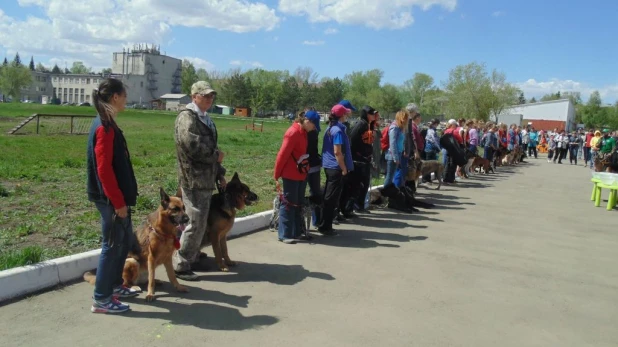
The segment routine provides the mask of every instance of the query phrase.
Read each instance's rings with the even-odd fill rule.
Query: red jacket
[[[299,123],[294,122],[292,126],[287,130],[284,136],[282,145],[278,153],[274,170],[274,176],[275,180],[282,178],[297,181],[302,181],[306,179],[307,174],[299,172],[296,161],[303,155],[307,154],[307,133],[301,126]]]

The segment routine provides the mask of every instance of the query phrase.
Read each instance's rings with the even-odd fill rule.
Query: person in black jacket
[[[124,286],[122,276],[125,261],[129,251],[136,243],[134,235],[129,206],[135,206],[138,194],[138,189],[125,138],[115,120],[118,113],[125,109],[127,94],[122,82],[116,79],[105,79],[92,93],[93,104],[98,114],[92,124],[88,138],[87,155],[87,192],[89,201],[93,202],[101,215],[102,248],[98,264],[91,313],[118,313],[128,311],[130,306],[117,299],[139,295],[137,291]]]
[[[309,162],[310,168],[308,173],[307,180],[311,197],[322,196],[320,177],[321,179],[321,170],[322,158],[318,151],[318,143],[320,128],[320,115],[312,108],[306,108],[305,118],[315,124],[315,131],[307,132],[307,152],[309,155]],[[315,207],[312,216],[312,223],[315,227],[321,223],[321,211],[320,207]]]
[[[350,173],[349,181],[349,186],[351,194],[349,198],[351,207],[358,212],[365,212],[365,201],[370,183],[374,141],[375,137],[375,124],[379,112],[370,106],[364,106],[360,113],[360,117],[355,123],[350,131],[350,141],[352,158],[354,162],[355,170]],[[349,210],[343,214],[352,214]]]

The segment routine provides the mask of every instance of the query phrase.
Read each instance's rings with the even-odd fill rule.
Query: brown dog
[[[219,270],[224,271],[229,271],[228,266],[236,266],[236,262],[232,261],[228,255],[227,240],[227,235],[234,225],[237,210],[242,210],[247,206],[258,200],[258,196],[250,190],[248,186],[240,181],[237,173],[235,173],[231,181],[227,183],[225,190],[212,196],[207,222],[206,233],[201,246],[205,246],[209,243],[212,245],[215,261]],[[179,189],[177,195],[182,196],[181,190]]]
[[[158,209],[148,215],[146,221],[135,232],[140,249],[131,251],[125,262],[122,276],[125,286],[141,290],[137,285],[145,282],[144,274],[147,274],[147,283],[148,289],[146,300],[153,301],[155,292],[155,270],[160,265],[164,265],[170,282],[180,293],[189,291],[178,282],[172,264],[172,255],[179,246],[178,234],[183,231],[190,218],[185,214],[185,207],[180,197],[169,197],[164,190],[160,188],[161,203]],[[88,283],[95,284],[96,276],[90,272],[86,272],[83,277]]]
[[[474,173],[476,168],[482,168],[485,174],[488,174],[489,172],[490,171],[495,173],[491,165],[490,161],[484,158],[480,157],[475,157],[471,165],[470,166],[470,171]]]

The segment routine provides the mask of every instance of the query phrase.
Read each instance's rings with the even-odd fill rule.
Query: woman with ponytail
[[[137,291],[123,286],[122,272],[128,252],[134,238],[129,206],[136,206],[137,186],[125,138],[116,121],[117,114],[125,109],[127,95],[124,85],[120,80],[107,78],[93,91],[92,100],[98,114],[92,124],[89,135],[87,155],[87,191],[89,200],[95,204],[101,216],[102,228],[102,249],[97,270],[94,294],[91,311],[95,313],[118,313],[127,311],[130,307],[117,299],[139,295]]]

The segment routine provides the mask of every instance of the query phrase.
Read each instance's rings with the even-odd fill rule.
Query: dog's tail
[[[83,277],[85,281],[92,285],[94,285],[96,281],[96,276],[93,272],[89,271],[88,271],[84,273]]]

